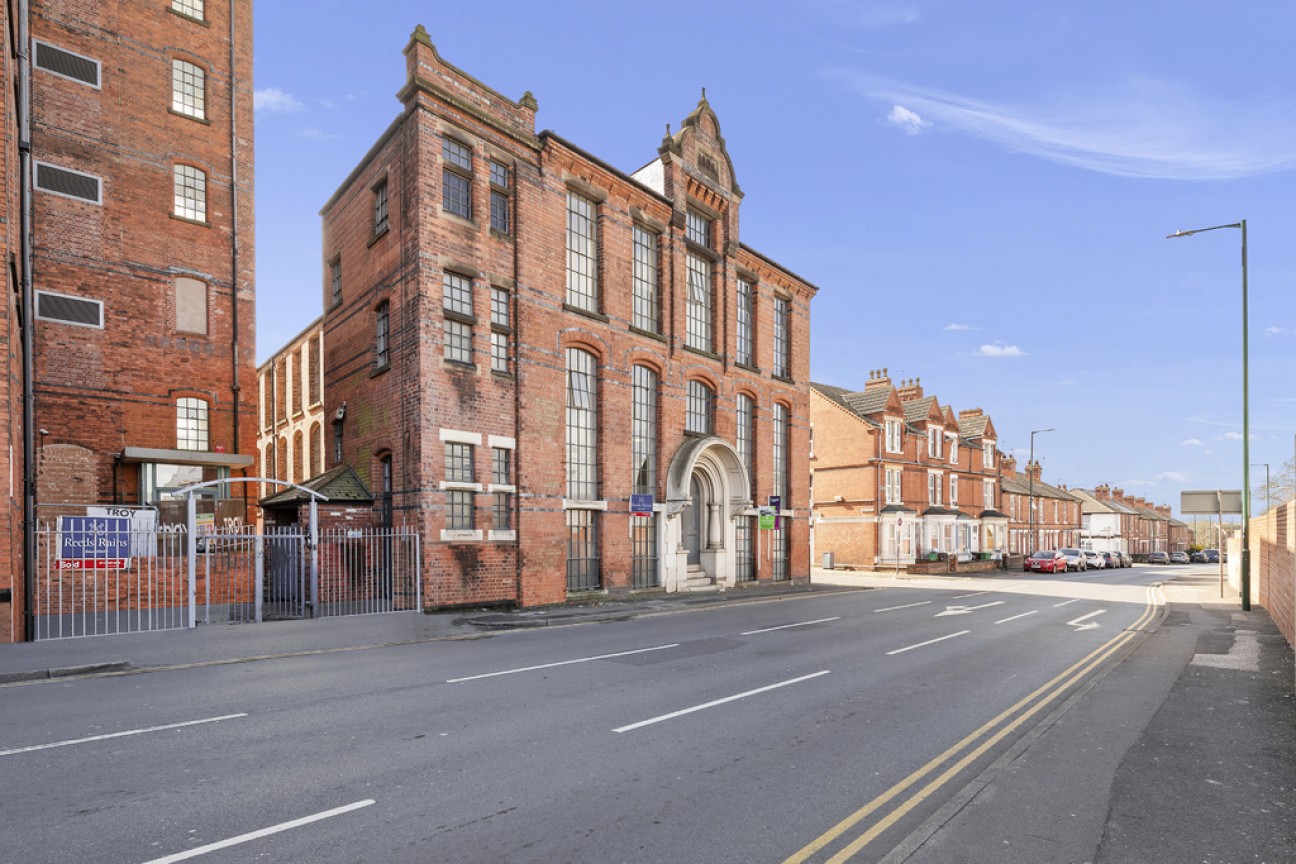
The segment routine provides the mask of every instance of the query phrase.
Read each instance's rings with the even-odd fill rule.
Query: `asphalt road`
[[[712,608],[606,624],[513,632],[482,640],[419,644],[10,689],[0,696],[0,782],[5,856],[16,862],[500,862],[769,862],[878,861],[934,819],[970,783],[1122,657],[1157,617],[1155,581],[1167,570],[1142,568],[931,587],[923,585]]]

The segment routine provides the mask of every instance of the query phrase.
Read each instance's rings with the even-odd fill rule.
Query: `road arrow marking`
[[[1108,610],[1098,610],[1077,618],[1067,622],[1067,626],[1073,626],[1077,628],[1076,632],[1097,628],[1101,626],[1096,621],[1085,623],[1087,619],[1092,618],[1105,613]]]
[[[996,601],[975,606],[948,606],[944,612],[938,613],[933,617],[943,617],[947,616],[968,614],[974,611],[999,605],[1003,605],[1006,601]]]

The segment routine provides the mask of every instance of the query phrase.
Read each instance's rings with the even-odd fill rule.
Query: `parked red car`
[[[1038,551],[1027,558],[1024,563],[1024,571],[1031,572],[1067,573],[1067,557],[1057,550]]]

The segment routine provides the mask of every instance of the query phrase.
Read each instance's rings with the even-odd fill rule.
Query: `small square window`
[[[694,210],[689,210],[687,214],[686,229],[686,235],[687,239],[708,249],[712,248],[713,221],[709,218]]]

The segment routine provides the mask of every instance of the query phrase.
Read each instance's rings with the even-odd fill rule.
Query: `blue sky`
[[[321,313],[320,208],[396,115],[409,34],[422,23],[445,59],[512,99],[530,90],[539,101],[538,123],[628,173],[653,159],[668,122],[676,129],[706,87],[743,189],[742,240],[821,287],[812,307],[812,379],[861,389],[871,369],[887,367],[893,379],[916,377],[944,406],[986,409],[999,431],[1000,447],[1025,461],[1031,429],[1055,428],[1035,438],[1046,481],[1090,488],[1104,482],[1177,509],[1181,489],[1241,488],[1241,233],[1232,229],[1167,241],[1167,233],[1249,220],[1251,462],[1278,468],[1292,458],[1296,419],[1296,68],[1290,44],[1296,9],[1286,2],[1213,3],[865,2],[814,0],[635,4],[602,0],[448,3],[390,0],[374,5],[322,0],[312,4],[259,2],[255,14],[258,360],[274,352]]]

